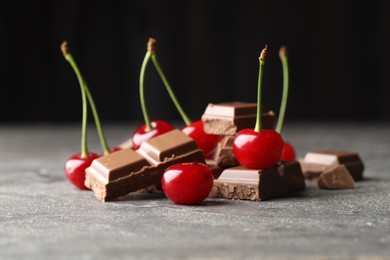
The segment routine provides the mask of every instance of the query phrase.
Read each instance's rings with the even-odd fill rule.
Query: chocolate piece
[[[165,169],[174,164],[188,162],[200,162],[205,164],[203,153],[197,146],[193,139],[189,137],[185,134],[179,130],[175,129],[143,142],[137,152],[143,157],[151,164],[157,166],[162,173]]]
[[[258,201],[267,200],[289,194],[293,192],[301,190],[305,188],[305,184],[300,165],[297,161],[285,161],[282,165],[278,165],[268,169],[256,170],[246,168],[242,166],[235,167],[224,170],[219,179],[215,180],[213,188],[210,194],[210,197],[214,197],[234,199]]]
[[[221,167],[229,167],[238,166],[239,164],[235,157],[233,150],[233,148],[234,136],[224,136],[218,144],[217,149],[215,153],[214,159],[217,165]]]
[[[126,140],[117,146],[122,149],[128,148],[132,148],[133,146],[132,139],[130,138]]]
[[[210,134],[227,135],[234,135],[241,130],[245,128],[254,128],[256,120],[256,115],[257,107],[256,103],[232,102],[228,102],[226,103],[212,104],[210,103],[202,116],[202,120],[204,121],[204,128],[205,132]],[[262,129],[273,129],[275,124],[275,115],[273,111],[263,112],[261,116],[262,122]]]
[[[306,179],[315,179],[322,173],[330,170],[341,164],[345,166],[355,181],[360,181],[363,177],[364,165],[357,153],[344,151],[337,151],[331,150],[329,151],[324,151],[307,153],[304,159],[300,161],[303,173]]]
[[[92,162],[91,166],[86,169],[86,175],[85,186],[91,189],[95,192],[95,196],[100,200],[105,201],[111,200],[137,190],[147,187],[160,181],[162,177],[162,172],[156,167],[151,165],[141,156],[130,148],[127,148],[96,159]]]
[[[325,189],[353,189],[357,188],[355,182],[347,169],[344,165],[340,165],[330,170],[323,173],[319,176],[317,180],[318,184],[319,187]]]

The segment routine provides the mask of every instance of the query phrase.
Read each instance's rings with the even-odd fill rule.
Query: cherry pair
[[[146,67],[151,59],[168,93],[186,125],[182,130],[186,134],[192,138],[203,152],[205,156],[208,156],[214,149],[220,138],[218,135],[213,135],[205,133],[203,129],[203,121],[200,120],[192,122],[183,110],[174,93],[158,61],[156,54],[156,40],[150,37],[147,46],[147,51],[141,67],[140,78],[140,90],[139,88],[141,106],[143,113],[145,124],[137,128],[132,137],[133,145],[133,149],[138,149],[141,143],[151,138],[169,131],[174,128],[172,125],[165,121],[160,120],[150,121],[148,113],[146,108],[144,94],[144,80]]]

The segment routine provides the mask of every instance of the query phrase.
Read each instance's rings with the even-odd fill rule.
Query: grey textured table
[[[161,196],[149,194],[132,194],[117,202],[105,203],[96,200],[91,191],[80,191],[72,187],[64,178],[63,167],[65,161],[70,155],[79,151],[79,125],[0,125],[0,259],[114,259],[118,258],[137,259],[266,259],[282,258],[295,259],[340,259],[390,259],[390,124],[363,124],[297,123],[286,125],[284,136],[293,143],[302,157],[307,151],[323,149],[340,149],[358,151],[366,165],[365,180],[358,183],[358,189],[335,191],[317,189],[315,183],[307,182],[307,189],[292,196],[264,202],[255,202],[209,199],[199,206],[178,206]],[[105,129],[109,142],[115,145],[126,139],[134,128],[130,125],[106,125]],[[91,150],[100,151],[95,131],[90,131],[89,141]]]

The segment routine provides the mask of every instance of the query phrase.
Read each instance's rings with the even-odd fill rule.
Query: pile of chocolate
[[[282,196],[305,189],[305,179],[317,179],[320,188],[337,189],[356,188],[355,181],[362,180],[364,166],[358,155],[350,152],[332,151],[309,153],[301,161],[283,161],[271,168],[255,170],[246,168],[240,165],[235,158],[233,150],[234,137],[241,129],[253,127],[256,117],[256,103],[231,102],[229,103],[209,104],[202,117],[205,133],[220,135],[221,139],[216,148],[213,158],[205,160],[203,153],[191,138],[179,130],[173,130],[143,142],[137,151],[127,148],[96,159],[86,171],[85,186],[93,190],[97,198],[102,201],[109,201],[132,192],[148,189],[161,191],[161,179],[165,170],[172,165],[185,162],[198,162],[207,164],[212,170],[215,179],[213,188],[209,197],[257,201],[266,200]],[[262,110],[263,129],[273,129],[275,124],[275,112]]]

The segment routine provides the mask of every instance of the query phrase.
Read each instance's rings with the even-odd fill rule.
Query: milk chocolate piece
[[[233,199],[257,201],[262,201],[286,195],[304,189],[305,185],[304,179],[300,165],[297,161],[286,161],[281,164],[268,169],[257,170],[249,169],[242,166],[235,167],[224,170],[219,179],[215,180],[213,188],[210,194],[210,197],[226,198]]]
[[[111,200],[149,186],[160,181],[162,177],[162,172],[156,167],[151,165],[141,156],[130,148],[127,148],[96,159],[92,162],[91,166],[86,169],[86,175],[85,186],[91,189],[95,192],[95,196],[100,200],[105,201]]]
[[[143,142],[137,152],[143,157],[152,165],[154,165],[158,167],[161,172],[165,171],[165,169],[174,164],[188,162],[196,162],[205,163],[203,153],[197,146],[193,139],[189,137],[185,134],[179,130],[175,129]]]
[[[325,189],[353,189],[357,188],[355,182],[347,169],[344,165],[338,165],[338,166],[330,170],[323,173],[318,177],[317,182],[319,187]]]
[[[328,171],[334,168],[339,165],[344,165],[347,169],[355,181],[360,181],[363,177],[364,165],[360,158],[358,154],[354,152],[340,151],[330,150],[328,151],[324,151],[307,153],[304,159],[300,161],[303,173],[306,179],[314,179],[318,177],[322,172]]]
[[[221,167],[227,168],[228,167],[238,166],[239,164],[235,157],[233,150],[233,148],[234,136],[224,136],[221,140],[217,145],[217,149],[215,153],[214,159],[217,165]]]
[[[210,103],[202,116],[202,120],[204,121],[204,128],[205,132],[210,134],[227,135],[234,135],[241,130],[245,128],[254,128],[256,120],[256,115],[257,107],[256,103],[232,102],[228,102],[226,103],[212,104]],[[262,129],[273,129],[275,124],[275,115],[273,111],[263,112],[262,113],[261,117],[262,121]]]
[[[217,165],[215,161],[212,159],[207,159],[206,161],[206,165],[211,169],[214,179],[218,179],[219,177],[222,173],[224,169],[224,168],[221,167]]]

